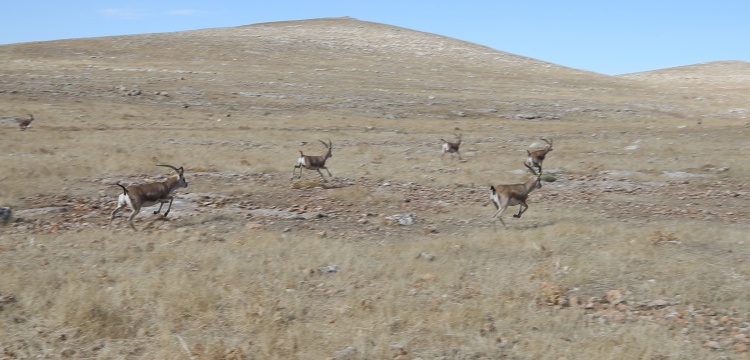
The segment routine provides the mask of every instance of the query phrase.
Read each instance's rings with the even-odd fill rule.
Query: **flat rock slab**
[[[278,217],[280,218],[296,220],[307,220],[325,217],[325,214],[318,212],[313,212],[299,213],[281,210],[269,209],[255,209],[248,212],[254,216]]]
[[[19,218],[28,217],[34,217],[58,213],[68,212],[68,207],[52,207],[47,207],[31,209],[20,210],[16,210],[14,216]]]

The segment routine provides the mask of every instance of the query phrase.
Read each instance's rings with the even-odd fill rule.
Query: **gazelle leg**
[[[161,213],[160,212],[163,206],[164,202],[160,202],[160,206],[158,210],[154,211],[154,215],[155,214]]]
[[[133,209],[133,210],[130,216],[129,217],[128,221],[130,225],[133,229],[135,231],[137,231],[136,227],[134,226],[133,221],[134,217],[139,213],[140,209]]]
[[[492,215],[493,227],[495,221],[498,220],[502,223],[504,227],[507,227],[507,225],[502,219],[502,214],[507,207],[508,206],[502,206]]]
[[[164,218],[166,218],[171,209],[172,204],[173,200],[173,197],[170,196],[169,199],[169,205],[167,210],[164,215]],[[161,206],[160,207],[161,209]]]
[[[523,213],[528,209],[528,205],[524,202],[522,202],[519,207],[519,211],[518,214],[516,214],[512,215],[516,218],[520,218]]]
[[[119,212],[123,209],[125,205],[123,204],[118,204],[118,205],[113,211],[110,218],[109,225],[111,227],[112,222],[118,212]]]

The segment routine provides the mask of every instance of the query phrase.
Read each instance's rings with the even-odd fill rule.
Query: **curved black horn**
[[[179,173],[181,176],[183,173],[183,169],[181,166],[179,169],[174,166],[166,164],[157,164],[156,166],[168,167],[173,169]]]
[[[539,177],[541,176],[541,173],[537,173],[533,168],[534,167],[529,166],[528,164],[524,163],[524,167],[525,165],[533,175]]]
[[[327,149],[330,145],[325,143],[324,141],[320,140],[319,140]],[[330,144],[330,139],[329,142]]]
[[[542,137],[541,140],[545,141],[547,143],[551,146],[552,146],[552,140],[550,139],[548,139],[544,137]]]

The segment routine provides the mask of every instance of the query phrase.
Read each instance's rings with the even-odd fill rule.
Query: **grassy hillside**
[[[436,35],[347,18],[257,24],[232,28],[4,45],[0,47],[0,207],[11,207],[14,216],[0,225],[0,341],[3,358],[286,359],[565,359],[708,359],[747,357],[750,338],[748,220],[750,216],[750,168],[742,155],[748,152],[747,62],[722,62],[613,77],[564,67]],[[127,211],[108,225],[121,189],[115,183],[135,184],[166,179],[170,171],[155,164],[184,166],[189,187],[178,190],[168,218],[146,207],[135,219],[136,233],[126,225]],[[489,185],[517,183],[529,178],[523,166],[527,150],[541,146],[539,137],[552,138],[554,149],[544,162],[546,183],[528,197],[529,210],[516,220],[516,206],[502,214],[508,228],[490,221]],[[322,179],[315,171],[304,170],[300,180],[289,180],[299,152],[318,155],[325,149],[317,140],[331,140],[334,154],[326,163],[334,177]],[[440,152],[441,139],[451,140],[460,132],[462,160]],[[31,113],[37,118],[29,129],[20,132],[13,117]],[[399,225],[396,215],[411,214],[413,225]]]

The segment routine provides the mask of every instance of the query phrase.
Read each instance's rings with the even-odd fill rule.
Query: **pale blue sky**
[[[612,75],[651,70],[718,60],[737,60],[750,61],[750,1],[744,0],[630,0],[626,1],[528,0],[469,0],[459,1],[425,0],[335,1],[331,0],[201,1],[155,1],[151,0],[119,1],[98,0],[62,1],[8,0],[0,5],[3,23],[0,29],[0,44],[103,36],[177,31],[219,27],[228,27],[268,22],[344,16],[438,34],[487,46],[499,50],[574,68]]]

